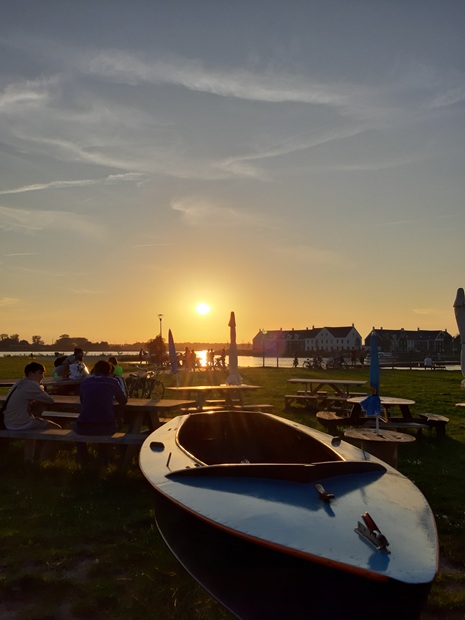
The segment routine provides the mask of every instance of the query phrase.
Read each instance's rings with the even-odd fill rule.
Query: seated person
[[[83,361],[83,357],[84,353],[82,348],[76,347],[72,355],[65,357],[59,358],[55,361],[60,363],[55,368],[53,374],[57,380],[66,379],[82,380],[89,373]]]
[[[25,378],[21,379],[10,389],[5,402],[6,406],[4,410],[4,420],[5,428],[9,430],[22,430],[56,428],[62,428],[57,424],[45,419],[40,416],[48,404],[54,403],[53,397],[46,393],[41,383],[45,373],[45,368],[42,364],[35,362],[31,362],[25,366],[24,372]]]
[[[123,371],[122,367],[118,364],[118,360],[115,356],[111,356],[108,361],[114,366],[114,375],[122,377],[123,375]]]
[[[62,356],[56,359],[53,374],[55,381],[69,380],[76,382],[73,384],[53,387],[53,393],[58,394],[68,394],[75,395],[79,394],[79,387],[78,383],[84,379],[89,373],[88,369],[83,361],[83,349],[76,347],[73,354],[69,356]]]
[[[66,355],[62,355],[62,356],[57,357],[54,362],[54,368],[52,374],[53,377],[55,381],[60,381],[63,377],[64,370],[63,363],[67,357]]]
[[[89,372],[86,366],[83,362],[77,362],[69,365],[69,380],[80,381],[86,377],[89,373]]]
[[[95,365],[90,374],[80,383],[80,398],[81,404],[79,416],[74,426],[75,433],[86,435],[111,435],[117,430],[116,417],[114,407],[114,399],[123,406],[127,401],[127,397],[117,380],[111,376],[113,368],[107,360],[99,360]]]
[[[117,365],[117,359],[113,356],[109,358],[109,361],[112,366],[112,371],[111,376],[117,380],[126,396],[128,396],[127,386],[122,374],[123,372],[121,366]],[[115,360],[116,364],[112,361]]]

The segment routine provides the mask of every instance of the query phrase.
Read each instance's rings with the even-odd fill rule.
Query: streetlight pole
[[[162,320],[164,315],[160,313],[160,314],[157,315],[159,319],[160,325],[160,332],[159,334],[161,339],[162,337]]]
[[[279,368],[279,362],[280,350],[281,348],[280,343],[282,343],[283,334],[282,331],[282,327],[279,332],[276,335],[276,367]]]
[[[262,335],[262,366],[264,369],[265,365],[265,336],[267,332],[268,331],[264,329],[260,329],[260,331]]]

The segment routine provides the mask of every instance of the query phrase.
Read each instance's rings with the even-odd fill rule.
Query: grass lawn
[[[231,619],[231,615],[209,597],[185,572],[169,553],[156,528],[152,507],[151,490],[135,463],[128,473],[122,474],[111,467],[84,470],[75,464],[73,451],[60,451],[56,460],[34,465],[24,463],[21,443],[0,441],[0,618],[20,620],[71,620],[83,618],[104,619],[210,620]],[[436,517],[441,547],[441,570],[433,586],[424,618],[428,620],[439,618],[456,620],[465,618],[465,409],[456,408],[455,403],[465,401],[465,393],[460,387],[460,372],[433,371],[383,370],[381,374],[381,394],[415,399],[414,412],[440,413],[450,418],[444,439],[438,440],[426,430],[420,440],[399,449],[399,470],[413,480],[426,496]],[[322,429],[313,415],[300,408],[283,411],[284,395],[296,389],[285,382],[290,377],[325,377],[325,372],[299,369],[251,368],[240,370],[244,382],[260,385],[263,389],[246,395],[248,402],[274,404],[274,413]],[[20,377],[26,361],[24,357],[0,358],[0,378]],[[181,380],[200,384],[224,382],[225,372],[181,374]],[[368,369],[327,372],[331,377],[368,379]],[[165,385],[175,385],[174,377],[168,374],[163,377]],[[46,363],[48,374],[52,371],[52,361]]]

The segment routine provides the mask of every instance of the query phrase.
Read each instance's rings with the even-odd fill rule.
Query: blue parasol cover
[[[380,377],[380,373],[379,358],[377,336],[374,330],[371,334],[370,345],[370,382],[371,394],[361,402],[361,407],[368,417],[373,417],[380,416],[381,412],[381,403],[379,395]]]

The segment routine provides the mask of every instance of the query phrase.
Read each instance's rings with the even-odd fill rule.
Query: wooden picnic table
[[[159,414],[187,409],[196,405],[196,401],[190,400],[168,399],[149,399],[129,398],[125,405],[121,405],[115,402],[115,409],[119,416],[123,416],[128,426],[127,436],[135,437],[141,433],[143,427],[147,425],[151,433],[161,425]],[[66,419],[72,422],[77,419],[80,409],[80,397],[76,395],[53,395],[54,402],[46,405],[47,410],[42,413],[43,417],[61,422]],[[124,447],[124,453],[122,465],[123,469],[127,469],[140,447],[139,443],[127,443]],[[7,395],[0,395],[0,404],[6,400]],[[89,437],[89,441],[96,439]],[[79,436],[81,440],[85,436]]]
[[[15,379],[0,379],[0,387],[12,387],[19,379],[17,378]]]
[[[385,413],[379,417],[378,427],[384,430],[416,430],[420,438],[423,429],[435,430],[437,438],[445,435],[445,428],[450,419],[439,414],[421,413],[413,417],[410,407],[415,404],[414,400],[396,397],[381,396],[380,401]],[[338,427],[347,427],[376,426],[376,418],[366,416],[362,409],[361,404],[366,397],[361,396],[347,398],[347,404],[352,404],[352,409],[349,415],[338,415],[334,412],[322,411],[316,414],[318,420],[331,433],[335,433]],[[392,414],[392,408],[398,408],[400,412],[400,417]]]
[[[160,426],[159,414],[185,409],[196,406],[195,400],[163,399],[149,399],[129,398],[126,405],[120,405],[115,403],[115,407],[119,413],[123,414],[128,423],[130,433],[138,433],[144,425],[148,425],[150,430],[154,430]],[[77,418],[80,408],[80,397],[76,395],[53,395],[54,402],[47,405],[47,417],[53,418],[53,412],[62,413],[71,413],[70,419]],[[0,404],[6,400],[6,395],[0,395]],[[62,418],[67,416],[57,415],[56,418]]]
[[[65,379],[57,381],[54,377],[45,377],[42,381],[45,391],[52,393],[56,390],[61,388],[70,390],[70,388],[75,388],[76,391],[81,382],[76,380],[70,379]],[[18,378],[14,379],[0,379],[0,388],[5,388],[12,387],[20,379]]]
[[[398,457],[398,446],[415,441],[415,437],[407,434],[389,430],[381,430],[362,428],[352,428],[344,431],[344,437],[350,439],[360,442],[363,450],[366,446],[366,451],[397,469]]]
[[[233,407],[238,406],[242,408],[246,408],[244,401],[244,392],[260,389],[260,386],[245,384],[237,385],[222,384],[218,385],[202,385],[180,386],[168,387],[165,389],[181,394],[185,394],[188,399],[195,399],[197,410],[201,411],[208,406],[208,401],[211,396],[216,394],[220,397],[222,406],[227,407]]]
[[[395,397],[382,396],[380,397],[381,405],[385,412],[386,420],[389,421],[395,416],[391,416],[392,408],[398,407],[400,411],[401,417],[396,419],[405,422],[414,422],[416,421],[410,410],[410,406],[415,405],[415,401],[414,400]],[[361,403],[367,397],[363,396],[355,396],[347,399],[348,403],[353,405],[353,410],[355,414],[362,415]]]
[[[300,403],[318,409],[338,408],[345,405],[354,388],[362,386],[368,383],[364,380],[346,379],[334,379],[328,377],[319,379],[311,378],[292,378],[288,380],[288,383],[304,386],[302,392],[285,395],[285,406],[295,403]]]
[[[50,385],[75,385],[81,382],[73,379],[63,379],[58,381],[53,377],[44,377],[42,380],[42,384],[46,387]],[[19,379],[25,377],[19,377],[17,378],[12,378],[0,379],[0,387],[12,387]]]
[[[409,407],[415,404],[414,400],[396,397],[381,396],[380,399],[384,414],[380,415],[379,419],[378,426],[384,430],[416,430],[419,437],[422,435],[422,429],[433,428],[433,422],[429,423],[425,417],[426,413],[414,418]],[[363,422],[365,426],[376,425],[376,417],[366,417],[362,411],[361,404],[365,397],[353,397],[348,399],[348,403],[353,406],[350,416],[353,419],[358,418]],[[393,408],[399,410],[400,416],[393,415]],[[436,430],[439,427],[435,426]],[[449,421],[445,418],[443,419]]]

